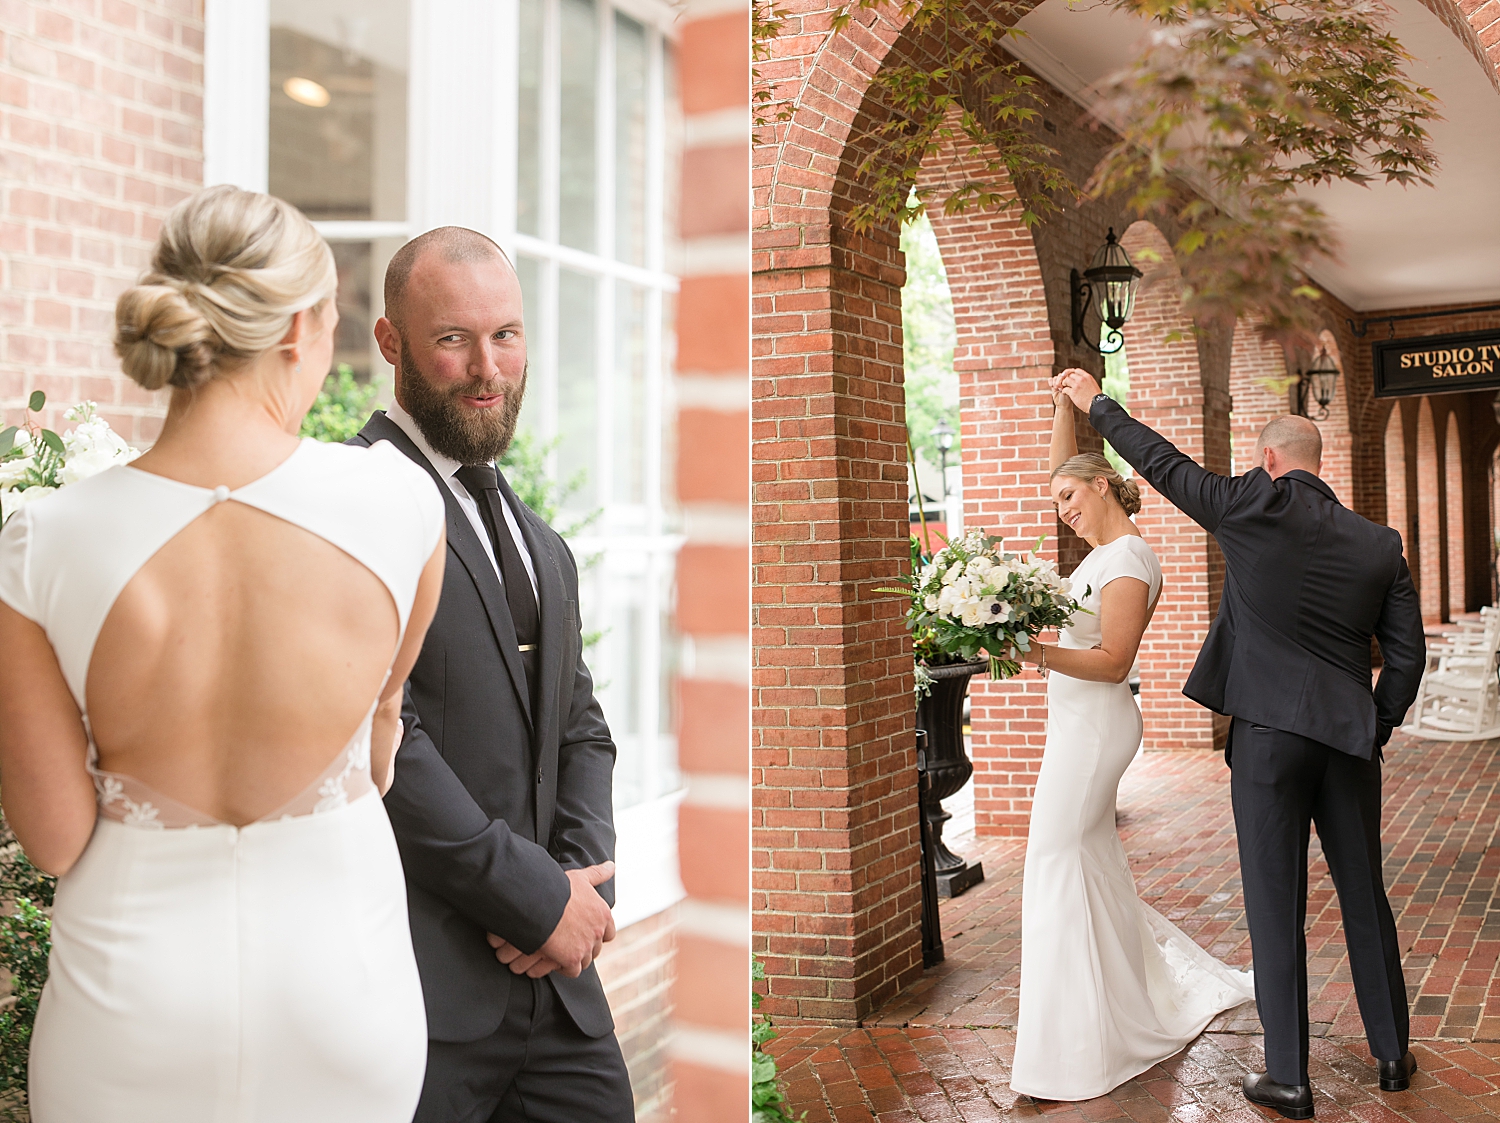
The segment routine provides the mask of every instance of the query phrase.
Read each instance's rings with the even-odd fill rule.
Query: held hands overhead
[[[1099,382],[1088,372],[1079,368],[1069,368],[1048,379],[1048,387],[1056,404],[1060,396],[1064,396],[1070,400],[1075,408],[1086,415],[1089,411],[1093,398],[1102,392]]]

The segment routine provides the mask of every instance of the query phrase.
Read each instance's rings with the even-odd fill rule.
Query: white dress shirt
[[[415,421],[398,403],[393,401],[387,409],[387,415],[413,442],[436,471],[445,481],[476,532],[488,558],[503,587],[504,581],[488,531],[485,525],[476,500],[455,476],[462,464],[433,450]],[[501,503],[507,528],[517,548],[531,582],[533,591],[539,601],[534,564],[514,513],[502,495]]]

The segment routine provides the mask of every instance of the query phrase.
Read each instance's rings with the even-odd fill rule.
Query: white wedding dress
[[[1141,744],[1142,718],[1128,685],[1083,681],[1053,671],[1048,680],[1048,736],[1033,801],[1024,871],[1020,1003],[1011,1088],[1042,1099],[1074,1101],[1099,1097],[1187,1046],[1217,1014],[1254,998],[1251,974],[1228,969],[1138,897],[1115,821],[1117,785]],[[1153,605],[1162,590],[1162,572],[1154,554],[1142,538],[1128,534],[1093,550],[1072,576],[1074,594],[1092,614],[1079,613],[1061,636],[1061,647],[1087,650],[1101,643],[1100,601],[1103,588],[1116,578],[1131,577],[1146,582]]]
[[[302,794],[269,815],[242,827],[217,821],[124,775],[99,771],[90,735],[90,761],[98,797],[97,826],[82,856],[56,886],[49,974],[35,1025],[30,1062],[31,1112],[39,1123],[409,1123],[421,1090],[427,1048],[423,1003],[409,932],[404,880],[393,834],[370,773],[370,711],[343,750]],[[44,628],[87,726],[85,681],[95,643],[113,604],[130,581],[167,542],[220,501],[243,503],[312,533],[373,572],[394,600],[403,636],[421,575],[445,520],[442,502],[427,476],[387,443],[361,449],[304,441],[283,464],[244,488],[207,490],[122,465],[18,511],[0,534],[0,599]]]

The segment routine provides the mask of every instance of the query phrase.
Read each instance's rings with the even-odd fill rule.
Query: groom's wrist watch
[[[1101,392],[1093,397],[1090,403],[1090,410],[1102,401],[1107,401],[1111,400],[1107,394]]]

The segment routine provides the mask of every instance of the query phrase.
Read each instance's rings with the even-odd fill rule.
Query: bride
[[[1050,487],[1061,520],[1094,547],[1072,576],[1073,591],[1084,607],[1054,646],[1036,644],[1024,658],[1049,674],[1047,740],[1033,801],[1024,873],[1020,1005],[1011,1088],[1037,1098],[1074,1101],[1101,1096],[1189,1044],[1218,1013],[1254,998],[1250,975],[1226,968],[1138,897],[1115,823],[1117,784],[1140,746],[1143,719],[1126,682],[1162,591],[1162,569],[1130,517],[1140,509],[1140,487],[1119,475],[1102,455],[1077,453],[1072,404],[1055,384]]]
[[[57,876],[49,975],[31,1039],[30,1096],[35,1123],[408,1123],[418,1100],[426,1054],[425,1023],[398,854],[379,794],[390,785],[403,685],[435,609],[445,557],[443,504],[429,479],[389,444],[360,450],[295,437],[330,365],[336,321],[334,258],[301,213],[269,196],[217,186],[183,201],[167,216],[148,276],[118,299],[116,345],[125,373],[147,390],[170,388],[170,407],[159,442],[136,460],[75,484],[13,515],[0,536],[0,773],[4,811],[32,862]]]

